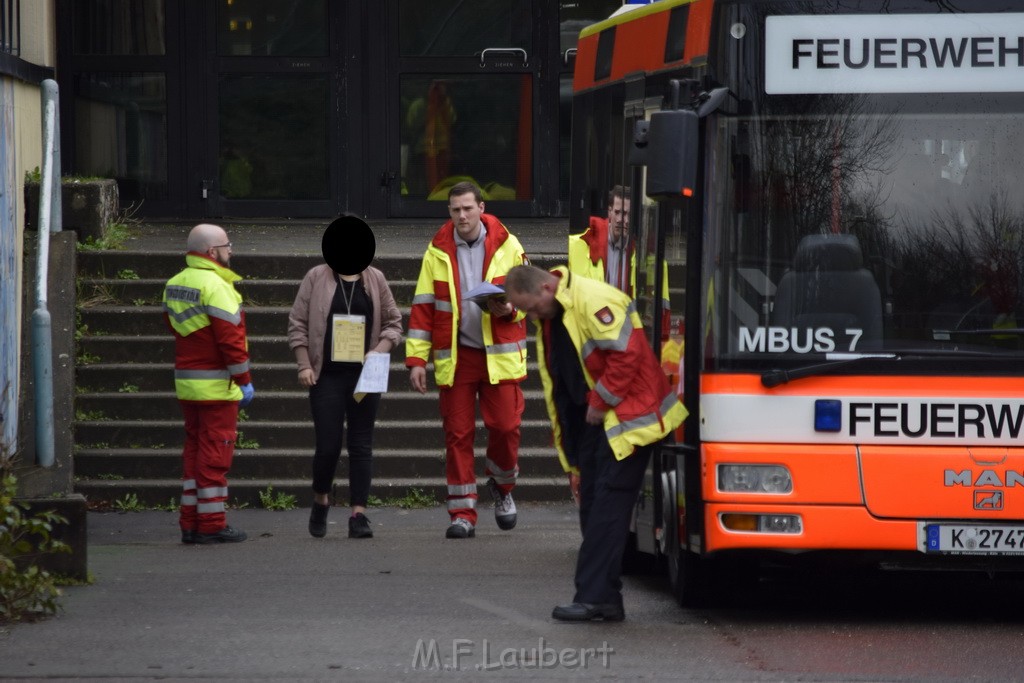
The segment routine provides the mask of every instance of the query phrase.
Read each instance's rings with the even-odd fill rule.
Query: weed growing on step
[[[124,382],[118,390],[119,393],[138,393],[139,389],[138,385],[134,385],[127,382]]]
[[[99,356],[84,350],[80,350],[79,354],[76,359],[76,364],[81,365],[87,365],[99,362],[101,359]]]
[[[240,510],[245,509],[249,507],[249,503],[247,502],[240,501],[235,497],[232,501],[227,504],[228,509]]]
[[[138,307],[148,305],[148,301],[143,298],[137,298],[132,300],[133,306]]]
[[[171,497],[167,503],[163,505],[155,504],[152,509],[157,510],[161,510],[169,512],[174,512],[178,511],[179,507],[178,503],[176,498]]]
[[[123,513],[132,512],[139,512],[145,510],[146,508],[139,500],[137,494],[133,493],[128,493],[120,499],[114,501],[113,506],[114,508]]]
[[[414,487],[409,489],[405,496],[396,498],[390,498],[383,500],[378,497],[373,495],[369,496],[368,503],[368,507],[397,507],[403,509],[412,509],[434,507],[439,503],[432,494],[419,488]]]
[[[109,420],[101,410],[95,410],[89,411],[78,409],[80,410],[76,410],[75,417],[76,421],[102,421]]]
[[[120,269],[117,273],[117,278],[120,280],[139,280],[140,278],[138,274],[132,269],[124,268],[126,269]]]
[[[236,447],[240,449],[260,449],[260,443],[254,439],[246,439],[241,431],[237,432]]]
[[[106,226],[100,239],[90,236],[83,242],[78,243],[77,247],[79,251],[98,251],[123,249],[125,241],[138,234],[137,226],[141,221],[133,216],[140,206],[130,206],[121,212],[115,221]]]
[[[104,283],[85,284],[82,280],[78,280],[76,285],[77,293],[77,303],[79,308],[89,308],[100,305],[113,303],[117,301],[117,297],[111,285]],[[80,324],[80,313],[77,320]]]
[[[296,508],[297,499],[295,495],[280,492],[274,493],[273,486],[269,486],[263,491],[258,491],[258,495],[262,506],[268,510],[290,510]]]
[[[239,422],[243,422],[248,421],[249,417],[247,413],[244,409],[239,409],[238,414],[238,418],[237,418]]]
[[[125,479],[122,475],[114,473],[104,473],[96,475],[96,478],[102,480],[112,480],[116,481]]]

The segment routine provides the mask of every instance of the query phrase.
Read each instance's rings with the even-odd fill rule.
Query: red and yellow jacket
[[[560,279],[555,298],[563,307],[562,321],[576,349],[589,390],[586,398],[588,405],[605,412],[603,426],[615,457],[620,460],[632,454],[637,447],[655,443],[676,429],[688,414],[670,385],[650,347],[634,303],[625,293],[605,283],[573,274],[564,265],[552,270]],[[549,416],[553,426],[555,445],[564,469],[570,471],[576,469],[565,453],[553,392],[553,382],[549,368],[551,360],[546,352],[543,321],[538,321],[537,343],[540,369]]]
[[[175,338],[175,386],[178,400],[194,402],[219,401],[238,401],[243,397],[238,385],[251,384],[244,312],[241,307],[242,297],[233,284],[243,278],[204,255],[190,251],[186,256],[187,267],[168,281],[163,294],[164,317]]]
[[[462,304],[453,222],[448,220],[436,233],[424,255],[411,309],[406,345],[406,367],[425,366],[433,353],[435,380],[439,388],[453,385],[458,351],[459,314]],[[485,307],[481,318],[489,379],[492,384],[521,381],[526,375],[526,333],[524,315],[518,311],[508,318],[494,318]],[[484,214],[480,217],[486,228],[483,280],[500,285],[511,268],[528,262],[520,243],[495,216]]]

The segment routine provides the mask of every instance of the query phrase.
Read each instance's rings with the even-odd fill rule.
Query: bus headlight
[[[722,513],[719,518],[723,528],[735,532],[760,533],[795,534],[802,534],[802,521],[799,515],[783,514]]]
[[[719,464],[717,475],[719,490],[723,492],[746,492],[757,493],[786,494],[792,492],[792,477],[787,468],[777,465],[742,464]]]

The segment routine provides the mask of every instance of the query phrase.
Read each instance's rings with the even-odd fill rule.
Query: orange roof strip
[[[662,0],[592,25],[582,30],[578,41],[573,83],[575,92],[595,86],[594,74],[599,33],[616,26],[616,36],[610,76],[602,81],[614,81],[636,71],[656,71],[665,67],[664,54],[670,10],[681,5],[690,5],[684,54],[672,63],[706,55],[709,47],[713,0]]]
[[[683,58],[685,62],[689,63],[700,57],[707,57],[709,48],[712,18],[712,12],[714,4],[714,0],[698,0],[693,2],[690,8],[687,26],[687,32]]]
[[[574,69],[573,82],[574,91],[586,90],[595,84],[594,78],[598,40],[598,34],[594,33],[589,36],[580,38],[577,47],[577,52]]]
[[[884,396],[921,396],[1006,397],[1015,398],[1024,397],[1024,377],[904,376],[823,376],[803,378],[771,389],[762,386],[759,374],[737,374],[718,373],[703,375],[701,379],[701,393],[745,394],[749,395],[826,396],[830,394]]]
[[[664,66],[664,53],[670,13],[666,11],[661,11],[618,26],[615,42],[610,79],[617,80],[632,72],[657,70]]]

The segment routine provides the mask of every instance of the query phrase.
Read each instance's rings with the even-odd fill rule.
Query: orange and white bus
[[[678,443],[664,446],[652,466],[650,486],[637,504],[636,549],[666,557],[674,595],[684,606],[712,598],[704,583],[719,561],[791,558],[827,551],[844,560],[868,559],[891,567],[1024,570],[1024,193],[1020,189],[1024,147],[1024,9],[1009,0],[946,2],[927,0],[662,0],[620,13],[581,31],[574,70],[570,229],[603,212],[608,188],[622,184],[631,190],[631,232],[646,256],[637,302],[655,346],[682,346],[679,389],[690,414]],[[662,262],[667,262],[674,323],[664,331],[661,308]]]

